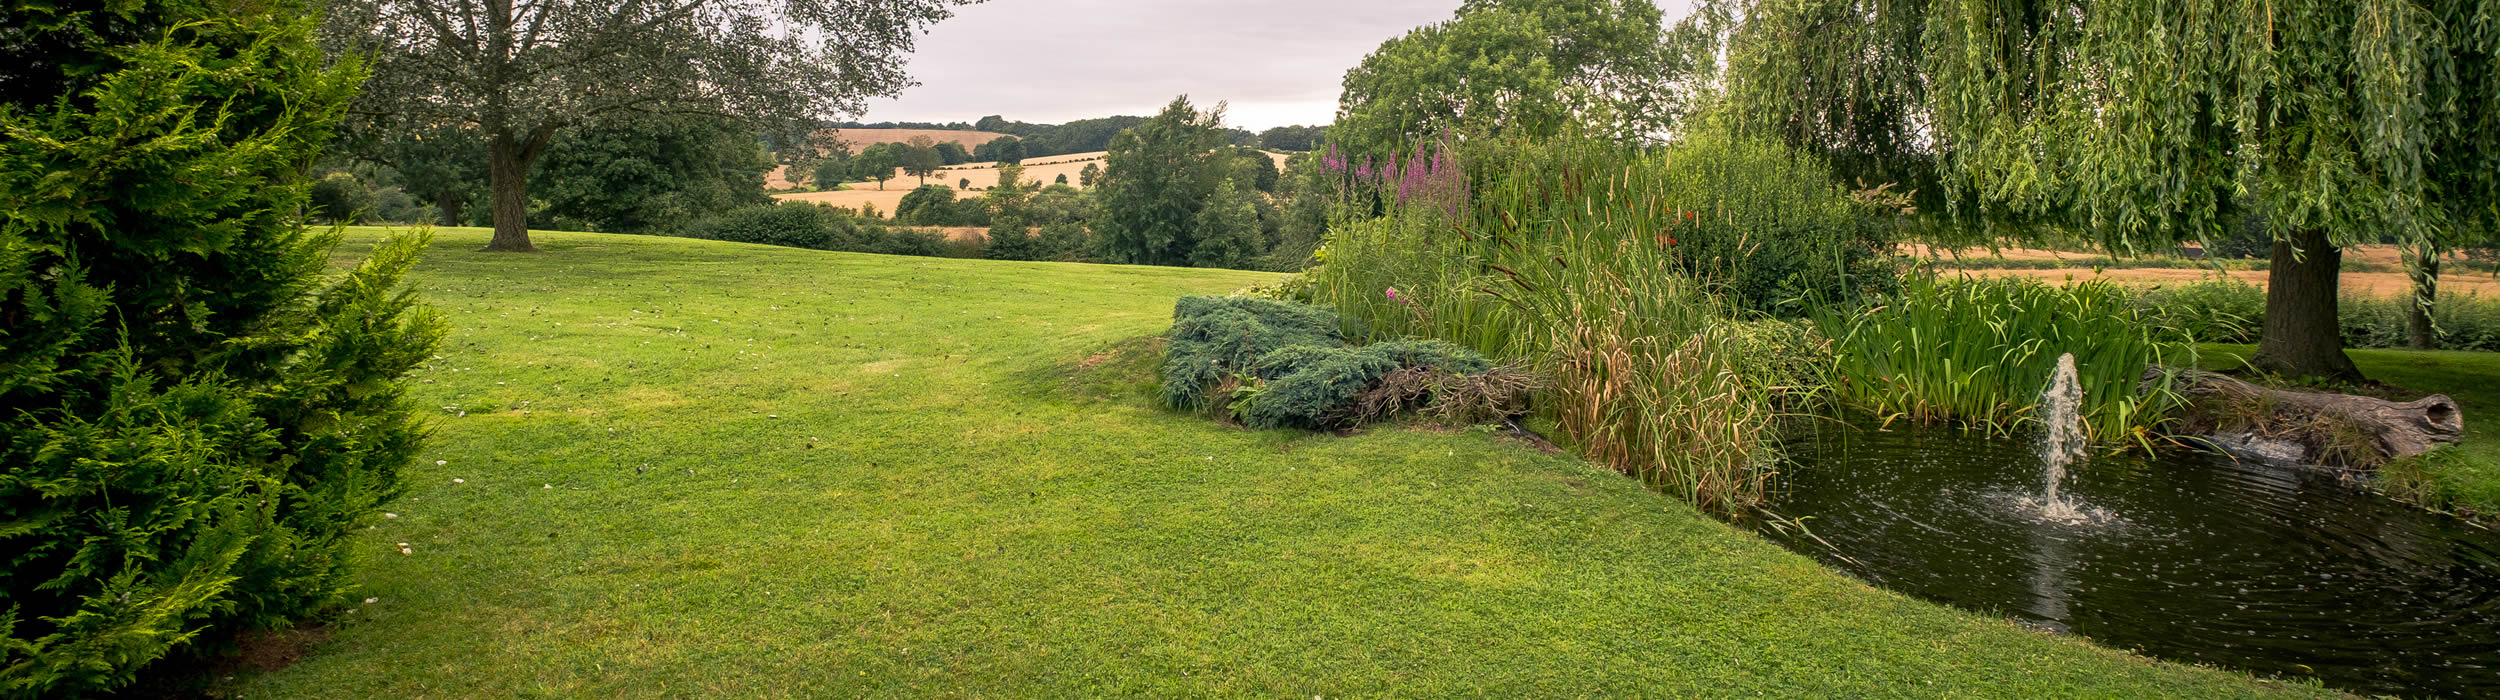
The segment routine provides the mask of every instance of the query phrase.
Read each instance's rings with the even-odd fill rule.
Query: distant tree
[[[1195,226],[1197,239],[1189,254],[1190,266],[1213,268],[1241,268],[1253,258],[1265,251],[1257,212],[1250,192],[1238,186],[1228,177],[1219,183],[1199,212]]]
[[[11,3],[0,24],[0,282],[0,562],[0,697],[83,698],[128,691],[149,664],[205,669],[236,634],[338,618],[373,543],[365,531],[406,487],[403,476],[434,427],[409,397],[404,376],[430,356],[446,327],[401,281],[428,245],[420,232],[347,247],[338,233],[303,227],[308,165],[319,161],[363,79],[364,67],[326,55],[315,41],[316,4],[286,0],[250,2]],[[370,256],[341,266],[334,257],[370,248]],[[170,685],[132,694],[169,694]]]
[[[901,68],[920,29],[946,18],[958,0],[794,0],[782,3],[721,3],[693,0],[611,3],[537,2],[515,4],[509,0],[338,0],[325,5],[326,31],[341,53],[367,55],[374,70],[360,101],[361,109],[427,123],[467,125],[485,142],[496,230],[488,251],[532,251],[526,225],[529,172],[564,128],[621,112],[738,114],[764,123],[862,110],[866,97],[893,94],[912,83]]]
[[[918,177],[920,184],[925,184],[927,177],[936,173],[943,165],[943,159],[934,147],[934,139],[925,135],[916,135],[899,149],[904,173]]]
[[[962,190],[969,191],[971,188],[971,182],[969,178],[959,178],[958,188]]]
[[[1263,149],[1294,152],[1314,151],[1324,141],[1326,126],[1281,126],[1262,131],[1257,144]]]
[[[936,142],[933,147],[939,154],[944,165],[948,166],[959,165],[971,162],[971,155],[960,143],[953,141]]]
[[[1673,77],[1660,69],[1661,12],[1651,0],[1469,0],[1451,21],[1425,26],[1383,44],[1345,76],[1337,120],[1327,140],[1357,154],[1391,154],[1420,138],[1448,131],[1546,136],[1557,133],[1568,123],[1581,120],[1602,134],[1629,137],[1664,132],[1674,112],[1660,105]]]
[[[1069,179],[1065,173],[1061,173],[1056,175],[1054,184],[1061,185],[1066,185],[1069,183]]]
[[[350,120],[346,123],[355,127],[351,132],[360,137],[343,140],[339,145],[367,160],[387,165],[399,174],[404,191],[435,206],[443,226],[471,226],[468,206],[484,198],[488,191],[486,143],[473,131],[458,125],[439,124],[429,125],[402,119]]]
[[[1201,239],[1199,218],[1219,184],[1227,180],[1230,149],[1223,149],[1222,107],[1199,113],[1185,96],[1176,99],[1162,112],[1112,141],[1097,196],[1102,210],[1096,229],[1103,254],[1110,262],[1158,265],[1185,265],[1201,258],[1192,254]]]
[[[982,255],[986,259],[1029,261],[1045,259],[1047,252],[1040,240],[1035,237],[1024,220],[1013,216],[999,216],[994,214],[992,226],[987,230]]]
[[[1009,122],[1000,115],[989,115],[981,118],[974,123],[973,130],[978,131],[997,133],[1005,133],[1010,127]]]
[[[1079,184],[1083,187],[1092,188],[1100,178],[1102,171],[1099,163],[1089,163],[1079,172]]]
[[[745,206],[770,203],[764,192],[764,176],[775,164],[750,127],[740,122],[710,115],[638,115],[621,112],[599,122],[568,130],[549,148],[532,175],[531,189],[539,206],[531,214],[547,225],[581,226],[592,230],[641,234],[675,232],[692,222]]]
[[[1003,136],[975,148],[974,157],[984,162],[1018,163],[1026,157],[1023,140],[1013,136]]]
[[[857,179],[877,181],[880,191],[884,190],[884,183],[894,177],[896,169],[902,166],[901,158],[889,144],[880,144],[866,149],[850,160],[852,176]]]
[[[1273,158],[1266,153],[1252,148],[1240,147],[1235,149],[1232,161],[1236,170],[1231,176],[1245,186],[1260,192],[1275,192],[1281,176]]]
[[[837,155],[826,157],[817,161],[811,178],[814,186],[821,191],[830,191],[851,180],[856,172],[856,166],[846,152],[837,152]]]
[[[990,221],[984,200],[980,198],[958,199],[955,190],[941,185],[924,185],[906,194],[896,207],[895,218],[900,223],[929,226],[984,226]]]

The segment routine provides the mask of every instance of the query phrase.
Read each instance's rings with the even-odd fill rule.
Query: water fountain
[[[2089,448],[2089,434],[2080,409],[2082,396],[2074,354],[2066,353],[2059,357],[2056,368],[2039,404],[2041,421],[2046,424],[2038,446],[2043,474],[2044,487],[2040,497],[2023,499],[2024,506],[2038,517],[2048,521],[2071,524],[2081,524],[2109,519],[2106,512],[2081,505],[2061,495],[2061,487],[2067,476],[2068,467],[2085,457]]]

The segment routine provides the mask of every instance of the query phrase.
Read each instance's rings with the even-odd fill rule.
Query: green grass
[[[542,255],[480,255],[483,231],[445,230],[416,281],[456,327],[437,361],[415,377],[425,405],[445,407],[410,494],[367,536],[361,606],[295,666],[232,680],[220,692],[251,697],[561,697],[963,695],[1728,695],[2231,696],[2318,691],[2148,660],[1875,590],[1599,468],[1481,433],[1385,428],[1350,437],[1238,430],[1149,405],[1153,354],[1132,348],[1069,378],[1081,360],[1163,329],[1176,296],[1229,291],[1271,276],[1221,271],[900,258],[599,234],[537,233]],[[341,256],[359,255],[375,234],[360,231]]]
[[[2500,423],[2500,353],[2476,351],[2420,351],[2379,349],[2346,351],[2367,378],[2414,392],[2444,394],[2458,402],[2466,421],[2466,436],[2450,455],[2397,466],[2403,476],[2420,484],[2391,484],[2393,490],[2436,507],[2461,509],[2487,516],[2500,516],[2500,430],[2494,427]],[[2254,347],[2247,345],[2206,344],[2200,363],[2210,369],[2234,369],[2245,364]]]

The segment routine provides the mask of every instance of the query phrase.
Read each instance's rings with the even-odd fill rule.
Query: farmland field
[[[1979,277],[2028,277],[2055,283],[2098,279],[2138,285],[2191,283],[2224,275],[2262,287],[2267,284],[2268,272],[2257,270],[2216,270],[2209,267],[2129,267],[2131,260],[2123,258],[2107,269],[2080,267],[2048,268],[1992,268],[1951,270],[1954,254],[1965,260],[1984,260],[1994,258],[2015,261],[2079,260],[2102,257],[2096,253],[2019,248],[1942,251],[1914,245],[1905,247],[1904,253],[1920,259],[1934,259],[1951,272]],[[2412,287],[2394,246],[2370,245],[2346,249],[2344,259],[2347,264],[2362,263],[2375,267],[2373,271],[2346,271],[2341,277],[2341,287],[2347,293],[2387,297],[2406,294]],[[2442,294],[2500,295],[2500,278],[2491,274],[2462,271],[2453,266],[2440,279]]]
[[[873,181],[848,183],[845,190],[781,194],[774,197],[780,201],[813,203],[857,209],[864,204],[874,205],[880,212],[891,215],[908,192],[921,184],[921,179],[900,174],[899,169],[896,177],[880,186]],[[1088,165],[1105,166],[1106,151],[1031,158],[1024,160],[1024,181],[1050,184],[1063,174],[1071,187],[1081,187],[1080,172]],[[950,166],[927,179],[927,183],[958,187],[961,180],[970,180],[973,188],[985,188],[996,185],[998,178],[998,163],[982,162]],[[1289,154],[1268,152],[1268,156],[1282,169]],[[959,192],[959,196],[977,196],[979,192]]]

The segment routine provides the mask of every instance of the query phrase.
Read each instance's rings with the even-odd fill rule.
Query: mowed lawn
[[[1245,431],[1150,406],[1151,358],[1100,352],[1165,329],[1176,296],[1228,292],[1272,275],[1220,271],[883,257],[615,235],[539,233],[542,255],[480,255],[484,231],[444,230],[415,281],[456,328],[416,391],[439,427],[395,514],[364,536],[363,604],[293,667],[236,678],[220,691],[247,697],[732,697],[1190,695],[1508,695],[2153,697],[2322,692],[2148,660],[1879,591],[1580,461],[1482,433],[1386,428],[1348,437]],[[360,229],[340,257],[359,256],[381,232]]]

